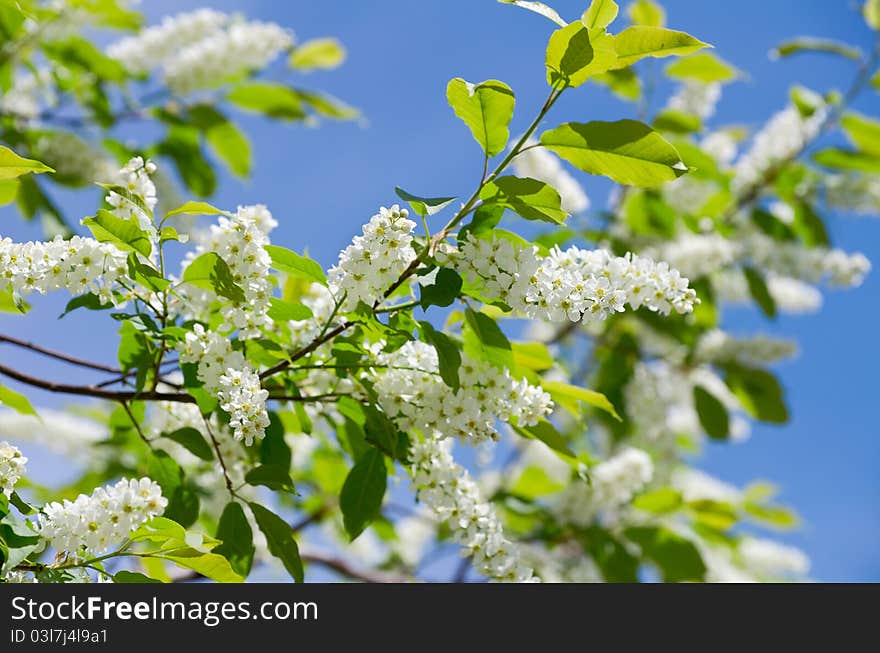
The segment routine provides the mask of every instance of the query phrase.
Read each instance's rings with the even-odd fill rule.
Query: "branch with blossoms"
[[[662,11],[648,0],[637,0],[628,11],[629,26],[612,32],[617,3],[596,0],[572,23],[539,3],[517,3],[555,22],[544,56],[549,93],[522,133],[511,139],[516,93],[500,80],[448,82],[446,100],[480,147],[477,184],[461,197],[424,197],[396,188],[399,203],[378,209],[328,270],[307,256],[270,242],[277,223],[267,207],[253,204],[228,211],[197,200],[163,206],[162,163],[173,160],[192,191],[207,190],[212,174],[193,153],[203,139],[234,169],[248,151],[215,104],[166,105],[151,114],[169,129],[165,141],[127,154],[126,165],[104,177],[102,208],[82,221],[83,234],[27,243],[0,238],[0,306],[25,316],[45,293],[69,293],[66,313],[88,310],[119,325],[118,366],[98,363],[7,335],[0,344],[109,377],[90,383],[56,382],[2,362],[0,374],[27,388],[103,400],[65,426],[59,413],[34,409],[27,397],[0,385],[0,432],[86,456],[84,478],[59,502],[48,489],[20,484],[29,462],[17,445],[0,445],[0,521],[21,534],[2,570],[9,580],[67,581],[98,578],[124,582],[205,577],[221,582],[242,581],[258,565],[273,564],[301,582],[310,563],[367,582],[419,578],[421,565],[453,544],[465,560],[455,566],[458,581],[475,572],[494,581],[635,580],[650,565],[669,581],[711,580],[736,574],[763,581],[803,576],[800,558],[771,542],[738,535],[732,528],[745,519],[788,526],[796,519],[765,488],[739,490],[701,475],[685,461],[704,439],[742,440],[752,419],[780,423],[788,418],[783,391],[768,365],[795,352],[793,344],[770,337],[736,337],[720,329],[721,304],[745,296],[769,316],[805,300],[791,295],[817,284],[855,286],[868,271],[867,258],[831,248],[814,198],[846,183],[800,161],[807,147],[839,121],[861,147],[874,127],[844,111],[844,101],[798,89],[792,103],[737,157],[739,135],[729,130],[703,133],[722,85],[740,74],[688,33],[665,28]],[[223,100],[273,117],[304,118],[303,102],[340,112],[308,92],[262,82],[253,77],[284,50],[295,67],[332,67],[342,55],[331,40],[292,49],[292,37],[278,27],[205,10],[172,18],[115,43],[102,53],[79,42],[28,34],[18,57],[38,42],[45,53],[87,50],[107,83],[120,66],[120,84],[154,78],[176,98],[219,86]],[[671,57],[666,73],[683,86],[649,124],[633,120],[546,123],[561,96],[591,83],[632,97],[640,60]],[[583,222],[590,200],[568,167],[618,183],[617,200],[597,224]],[[61,169],[5,148],[0,166],[22,193]],[[388,478],[408,476],[415,507],[399,513]],[[868,153],[818,152],[818,164],[864,160]],[[2,107],[17,112],[43,102],[18,90]],[[480,473],[478,463],[500,451],[508,456],[498,475]],[[456,460],[455,444],[475,447],[477,467]],[[874,73],[876,53],[860,62],[857,89]],[[12,148],[39,159],[27,138],[9,137]],[[512,339],[514,320],[527,323],[526,340]],[[521,220],[553,226],[537,238]],[[329,538],[335,550],[316,550],[310,543]]]

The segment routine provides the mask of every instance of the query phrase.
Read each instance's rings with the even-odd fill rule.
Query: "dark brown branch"
[[[31,343],[8,335],[0,334],[0,343],[8,343],[49,357],[58,360],[82,367],[117,374],[123,372],[117,368],[99,363],[89,361],[72,356]]]
[[[264,379],[277,373],[287,369],[296,361],[310,354],[327,341],[331,340],[352,326],[352,322],[346,322],[314,340],[308,345],[295,352],[290,358],[260,373],[260,378]]]

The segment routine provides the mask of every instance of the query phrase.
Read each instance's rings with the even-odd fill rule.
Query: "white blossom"
[[[150,27],[133,36],[127,37],[110,45],[107,50],[108,56],[117,60],[131,73],[143,75],[158,67],[165,82],[174,93],[183,94],[216,86],[218,81],[232,80],[246,73],[263,69],[282,52],[293,45],[293,34],[272,22],[249,21],[208,9],[200,9],[193,12],[167,17],[158,25]]]
[[[748,365],[760,365],[772,363],[792,356],[797,353],[797,347],[794,342],[761,334],[747,337],[737,337],[716,328],[702,335],[696,345],[695,356],[699,361],[733,361]]]
[[[681,84],[676,92],[668,101],[667,108],[673,110],[693,115],[703,120],[710,118],[715,112],[716,106],[721,96],[721,83],[708,83],[696,80],[687,80]]]
[[[826,202],[830,207],[855,214],[876,217],[880,216],[880,175],[870,174],[845,173],[836,175],[827,175],[825,182]]]
[[[111,183],[117,175],[117,164],[90,144],[71,132],[59,131],[51,131],[40,137],[34,149],[37,158],[54,168],[57,174],[85,182],[96,182]]]
[[[631,447],[627,447],[589,470],[590,483],[583,482],[570,484],[554,499],[553,511],[564,521],[580,526],[587,526],[598,517],[606,521],[613,521],[619,517],[620,510],[628,505],[636,495],[652,480],[654,473],[654,466],[650,456],[643,450]]]
[[[93,420],[63,411],[40,407],[38,411],[39,417],[22,414],[10,409],[0,409],[0,436],[21,442],[32,442],[70,458],[86,461],[91,460],[100,455],[101,448],[92,446],[110,436],[106,426]]]
[[[355,237],[350,245],[340,253],[337,265],[328,271],[328,283],[331,292],[338,301],[342,302],[342,313],[353,311],[360,301],[370,306],[382,299],[384,294],[416,258],[411,233],[417,224],[407,218],[409,212],[395,204],[389,209],[383,206],[363,228],[363,235]]]
[[[662,186],[663,197],[669,206],[679,214],[699,216],[702,209],[707,203],[719,190],[717,185],[713,182],[686,175]]]
[[[708,500],[736,505],[742,501],[742,494],[739,489],[732,485],[722,481],[700,470],[690,467],[680,467],[673,471],[670,480],[670,485],[681,492],[683,499],[687,502]]]
[[[828,109],[824,106],[818,106],[810,117],[804,117],[796,107],[790,106],[773,116],[767,124],[754,136],[750,149],[739,157],[735,165],[735,172],[732,187],[735,192],[741,194],[748,191],[761,182],[765,175],[775,167],[798,155],[801,151],[819,132],[826,119]]]
[[[151,519],[163,512],[168,502],[157,483],[145,477],[140,479],[122,480],[113,485],[98,488],[90,495],[80,494],[74,501],[52,502],[44,506],[37,523],[38,532],[57,550],[77,557],[100,554],[121,545],[132,532]]]
[[[550,396],[539,387],[530,385],[525,379],[516,382],[506,370],[495,368],[491,364],[477,362],[464,355],[459,370],[460,388],[454,391],[439,378],[437,353],[434,347],[418,341],[410,341],[392,353],[378,355],[377,364],[386,368],[376,368],[375,387],[383,410],[394,419],[403,431],[417,429],[427,436],[441,438],[455,437],[473,444],[499,438],[495,425],[499,419],[525,426],[532,425],[553,409]]]
[[[733,134],[728,130],[721,130],[710,133],[701,140],[700,145],[701,149],[712,157],[722,169],[727,169],[736,157],[738,149],[737,141]]]
[[[145,206],[151,210],[156,206],[157,201],[156,188],[150,176],[156,171],[156,166],[153,162],[138,156],[131,159],[117,174],[113,181],[141,200]],[[141,229],[151,232],[155,232],[155,227],[150,216],[135,203],[111,190],[107,196],[106,200],[113,208],[114,214],[124,219],[132,219],[137,221]]]
[[[809,571],[810,565],[808,557],[799,549],[770,540],[747,537],[740,542],[738,550],[745,568],[756,576],[767,579],[779,579],[798,580],[806,576]]]
[[[614,313],[623,311],[627,304],[635,309],[643,306],[666,315],[671,311],[686,313],[692,311],[696,296],[695,291],[688,287],[688,279],[666,264],[632,254],[618,258],[603,250],[583,250],[574,246],[564,251],[554,248],[546,258],[539,255],[536,247],[520,247],[505,239],[486,240],[469,237],[461,246],[460,253],[451,257],[451,263],[471,284],[481,282],[483,292],[489,300],[501,300],[529,318],[556,322],[601,320]]]
[[[684,233],[675,239],[645,250],[645,255],[652,256],[667,262],[673,268],[690,278],[700,278],[727,266],[739,259],[742,251],[742,246],[736,242],[714,233],[702,234]]]
[[[532,569],[523,563],[517,547],[504,536],[503,527],[493,505],[482,498],[480,491],[468,472],[454,461],[450,449],[451,441],[428,436],[415,441],[412,446],[411,457],[413,461],[413,486],[418,495],[419,500],[432,510],[451,529],[454,539],[463,547],[463,554],[471,558],[475,569],[482,574],[499,581],[522,582],[535,580]]]
[[[198,367],[197,375],[207,391],[215,394],[220,401],[221,408],[230,414],[230,424],[236,439],[243,440],[248,446],[256,439],[263,439],[269,420],[266,405],[269,392],[261,388],[259,377],[247,362],[243,354],[234,349],[229,339],[215,331],[206,330],[202,325],[196,324],[191,332],[187,333],[184,342],[178,345],[181,363],[196,363]]]
[[[539,145],[534,139],[528,139],[525,145],[530,148],[519,153],[512,161],[512,167],[518,176],[535,179],[551,186],[559,193],[561,200],[561,208],[568,213],[577,214],[586,211],[590,205],[590,200],[583,188],[575,178],[565,169],[557,156]]]
[[[788,277],[776,275],[771,273],[765,279],[769,292],[775,303],[778,311],[785,313],[798,314],[815,312],[822,306],[822,295],[819,290],[802,281]],[[718,299],[735,304],[746,304],[752,301],[751,295],[744,275],[738,270],[730,270],[713,277],[713,287]]]
[[[22,120],[32,120],[39,117],[43,106],[53,106],[57,101],[49,69],[41,69],[35,74],[31,72],[16,73],[11,87],[0,95],[0,109]]]
[[[14,487],[19,480],[26,472],[26,464],[28,459],[24,457],[19,449],[5,441],[0,441],[0,493],[8,497],[12,494]]]

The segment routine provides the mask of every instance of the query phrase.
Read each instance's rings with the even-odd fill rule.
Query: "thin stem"
[[[120,374],[121,370],[111,366],[93,362],[75,357],[28,342],[19,339],[8,335],[0,334],[0,343],[7,343],[44,355],[48,357],[82,367],[106,372]]]
[[[415,300],[408,302],[391,306],[375,308],[374,313],[380,314],[378,313],[394,312],[420,306],[420,300]]]
[[[148,448],[153,449],[152,443],[146,436],[131,409],[128,401],[121,401],[121,405],[128,416],[140,438],[146,444]]]
[[[209,421],[205,416],[202,416],[203,421],[207,432],[211,440],[223,473],[227,489],[230,494],[233,498],[241,499],[241,498],[234,489],[225,461],[220,450],[219,443],[214,434]]]

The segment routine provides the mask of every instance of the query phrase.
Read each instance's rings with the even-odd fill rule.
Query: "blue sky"
[[[462,195],[479,179],[481,161],[476,144],[445,103],[445,85],[456,75],[472,81],[496,78],[511,84],[518,98],[513,133],[524,129],[546,95],[542,55],[552,24],[538,16],[491,0],[448,0],[441,2],[324,0],[320,2],[215,0],[211,6],[292,26],[300,40],[333,34],[346,44],[350,58],[340,70],[303,76],[298,83],[329,91],[363,110],[362,123],[327,123],[319,129],[273,125],[249,117],[243,121],[253,141],[256,163],[253,179],[243,182],[224,177],[215,203],[225,207],[258,202],[267,204],[281,224],[272,239],[294,249],[305,249],[327,266],[380,204],[393,204],[395,184],[423,195]],[[796,506],[805,520],[801,531],[783,537],[810,553],[815,578],[832,581],[880,581],[880,444],[873,403],[876,392],[878,293],[880,282],[875,272],[860,289],[827,294],[823,310],[815,316],[783,317],[771,324],[746,309],[728,313],[727,328],[742,334],[756,330],[799,338],[801,357],[779,367],[793,415],[792,423],[782,428],[756,426],[751,440],[741,445],[710,445],[701,464],[705,469],[735,483],[766,477],[782,486],[782,499]],[[667,0],[668,24],[714,44],[718,53],[748,73],[748,78],[728,87],[712,125],[735,122],[756,128],[784,105],[792,81],[819,90],[845,87],[853,74],[849,65],[829,57],[807,56],[771,63],[766,54],[778,42],[795,35],[829,36],[869,49],[871,37],[851,1],[801,0],[794,12],[790,0],[743,0],[733,3]],[[116,352],[113,328],[83,313],[56,324],[63,298],[40,300],[28,320],[0,314],[0,330],[111,362]],[[588,86],[566,95],[548,119],[550,125],[566,120],[631,118],[633,110],[596,87]],[[834,244],[880,260],[880,220],[829,216]],[[0,210],[0,233],[19,239],[40,237],[35,228],[23,227],[9,208]],[[0,352],[4,363],[26,365],[33,373],[59,376],[59,368],[7,349]],[[143,5],[152,18],[200,6],[203,2],[153,0]],[[602,180],[581,178],[598,207],[604,203],[608,187]],[[572,19],[585,9],[586,0],[551,2],[563,16]],[[880,115],[880,100],[869,90],[856,105],[864,113]],[[64,202],[76,219],[92,211],[95,205],[78,197]],[[28,391],[36,403],[57,404],[59,398]],[[660,84],[656,105],[663,102],[669,87]]]

